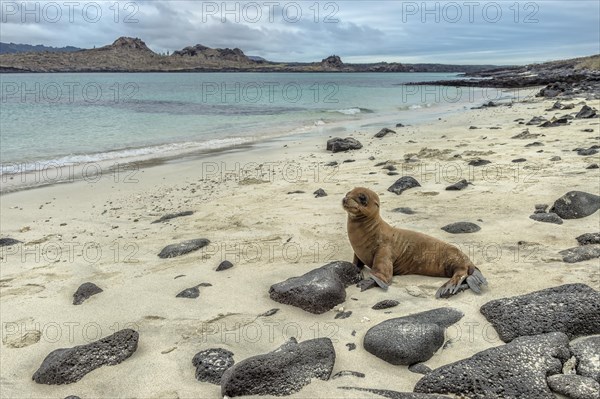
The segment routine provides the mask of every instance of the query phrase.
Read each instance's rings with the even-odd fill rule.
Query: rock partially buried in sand
[[[391,308],[399,305],[399,301],[395,300],[391,300],[387,299],[389,300],[384,300],[379,302],[372,306],[372,309],[377,310],[379,310]]]
[[[33,376],[34,381],[41,384],[57,385],[77,382],[88,373],[102,366],[119,364],[131,356],[136,350],[139,336],[136,331],[129,329],[124,329],[104,338],[86,345],[76,346],[72,348],[56,349],[48,355]]]
[[[599,244],[600,244],[600,232],[595,232],[597,233],[585,233],[575,238],[580,245]]]
[[[583,119],[592,118],[596,116],[596,111],[592,108],[587,105],[584,105],[580,111],[576,114],[575,118],[578,119]]]
[[[336,356],[334,348],[329,338],[319,338],[298,343],[295,338],[291,338],[279,348],[272,352],[265,354],[251,357],[240,362],[228,369],[221,378],[221,395],[231,397],[250,395],[263,395],[286,396],[297,392],[310,383],[312,378],[328,380],[332,372]]]
[[[178,298],[183,298],[194,299],[199,297],[200,293],[198,285],[193,287],[187,288],[180,292],[175,296]]]
[[[382,138],[386,136],[388,134],[396,134],[396,132],[388,128],[384,128],[374,135],[375,138]]]
[[[469,166],[474,166],[474,167],[486,165],[491,163],[491,161],[482,159],[475,159],[477,160],[473,160],[468,163]]]
[[[342,377],[349,376],[360,378],[364,378],[366,374],[359,372],[357,372],[349,370],[342,370],[335,374],[331,377],[332,380],[335,379]]]
[[[324,189],[320,188],[314,192],[313,195],[315,195],[315,198],[318,198],[327,196],[327,194]]]
[[[11,238],[7,237],[5,238],[0,238],[0,247],[16,245],[17,244],[22,243],[21,241]]]
[[[79,305],[81,304],[90,297],[96,294],[103,292],[103,290],[93,283],[87,282],[81,285],[73,295],[73,305]]]
[[[395,181],[394,184],[387,189],[387,191],[394,193],[398,195],[407,190],[412,188],[421,186],[417,180],[410,176],[404,176]]]
[[[449,233],[454,234],[461,234],[472,233],[477,232],[481,230],[480,226],[470,222],[456,222],[442,227],[441,229]]]
[[[433,394],[429,394],[406,392],[401,392],[389,390],[371,388],[353,387],[343,386],[337,388],[344,390],[353,390],[372,393],[386,398],[393,399],[449,399],[449,397],[441,395]]]
[[[446,190],[451,191],[457,191],[465,189],[471,183],[469,182],[465,179],[463,179],[447,187],[446,186]]]
[[[408,370],[414,373],[422,374],[425,375],[432,371],[428,366],[423,363],[418,363],[408,366]]]
[[[362,144],[357,140],[351,137],[343,138],[336,137],[331,139],[327,141],[327,145],[326,149],[333,152],[333,153],[351,150],[357,150],[362,148]]]
[[[570,191],[554,202],[554,204],[550,210],[550,212],[554,212],[563,219],[576,219],[585,217],[594,214],[600,207],[600,196],[580,191]]]
[[[413,209],[406,207],[398,207],[400,208],[395,208],[390,211],[393,212],[405,214],[410,215],[415,214],[415,212]]]
[[[592,288],[584,284],[568,284],[546,289],[519,296],[499,299],[488,302],[481,307],[480,311],[496,330],[501,340],[509,342],[520,336],[536,335],[551,332],[561,332],[571,337],[600,333],[600,293]]]
[[[196,367],[195,378],[199,381],[220,385],[222,376],[228,368],[234,365],[233,353],[227,350],[220,348],[212,348],[197,353],[192,360],[192,364]]]
[[[180,243],[174,244],[169,245],[162,249],[158,256],[161,258],[171,258],[183,255],[197,250],[207,245],[211,242],[207,239],[201,238],[203,239],[196,239],[185,241]]]
[[[152,224],[159,223],[176,218],[191,215],[195,212],[191,211],[183,211],[177,213],[169,214],[165,215],[158,219],[150,223]]]
[[[313,270],[301,276],[290,278],[282,282],[272,285],[269,292],[271,299],[280,303],[286,304],[298,307],[311,313],[320,314],[330,310],[337,305],[345,301],[346,297],[346,287],[360,281],[360,269],[350,262],[336,261]]]
[[[521,337],[508,344],[482,351],[469,358],[452,363],[433,370],[416,383],[414,391],[425,393],[450,393],[471,398],[555,398],[546,381],[546,376],[561,373],[563,364],[570,356],[567,336],[562,333],[551,333],[530,337]]]
[[[376,325],[367,331],[363,344],[365,349],[370,353],[389,363],[396,365],[409,365],[425,361],[431,358],[434,352],[441,347],[444,341],[444,329],[455,323],[463,317],[463,312],[450,308],[441,308],[398,318],[390,319]]]
[[[234,266],[230,261],[226,260],[225,260],[221,262],[216,269],[216,271],[221,271],[229,269],[233,267]]]
[[[530,214],[529,218],[536,221],[547,223],[560,224],[558,225],[563,224],[563,221],[557,214],[553,213],[535,213],[531,215]]]
[[[588,245],[580,246],[567,249],[559,252],[559,253],[563,258],[563,262],[568,263],[576,263],[596,258],[600,258],[600,244],[590,244]]]
[[[567,398],[586,399],[598,399],[600,396],[600,384],[594,380],[590,378],[577,375],[571,375],[555,374],[547,378],[548,385],[553,392],[566,396]]]
[[[594,335],[596,336],[591,336],[579,338],[570,342],[571,353],[576,357],[577,361],[577,367],[576,365],[577,374],[583,376],[591,378],[600,383],[600,362],[597,360],[600,359],[600,335]]]

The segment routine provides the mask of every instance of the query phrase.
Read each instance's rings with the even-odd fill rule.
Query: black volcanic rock
[[[388,128],[384,128],[374,135],[375,138],[382,138],[386,136],[388,134],[396,134],[396,132],[395,131]]]
[[[457,191],[462,190],[467,187],[470,183],[465,179],[463,179],[459,181],[447,187],[446,186],[446,190],[451,191]]]
[[[463,317],[463,312],[450,308],[440,308],[403,317],[386,320],[370,328],[365,335],[363,343],[365,349],[370,353],[393,365],[409,365],[425,361],[431,358],[434,352],[441,347],[444,341],[444,329],[455,323]]]
[[[337,388],[344,390],[354,390],[359,391],[366,392],[390,399],[449,399],[448,396],[432,394],[428,394],[407,392],[401,392],[389,390],[381,389],[370,388],[354,387],[343,386]]]
[[[566,396],[567,398],[582,399],[598,399],[600,396],[600,384],[594,380],[590,378],[572,374],[568,375],[558,374],[548,376],[547,381],[550,388],[553,392]]]
[[[169,246],[164,247],[158,255],[161,258],[171,258],[186,254],[204,247],[211,242],[207,239],[201,238],[203,239],[196,239],[190,240],[175,244],[167,245]]]
[[[396,300],[392,300],[388,299],[379,302],[372,306],[372,309],[377,310],[379,310],[391,308],[399,305],[399,302]]]
[[[0,238],[0,247],[7,246],[11,246],[16,244],[21,243],[21,241],[11,238],[5,237],[7,238]]]
[[[199,381],[220,385],[221,383],[221,378],[227,369],[234,365],[233,353],[227,350],[220,348],[211,348],[197,353],[193,358],[192,361],[193,366],[196,367],[195,378]]]
[[[269,291],[271,299],[277,302],[294,306],[299,307],[306,311],[317,314],[323,313],[331,309],[335,306],[345,301],[346,297],[346,287],[360,281],[360,269],[350,262],[336,261],[313,270],[299,277],[293,277],[279,283],[272,285]]]
[[[233,267],[234,266],[230,261],[226,260],[224,260],[217,266],[216,271],[221,271],[229,269]]]
[[[82,284],[73,295],[73,305],[79,305],[81,304],[90,297],[96,294],[103,292],[103,290],[93,283],[87,282]]]
[[[560,251],[559,253],[563,258],[564,263],[576,263],[596,258],[600,258],[600,244],[590,244],[588,245],[575,247]]]
[[[575,118],[579,119],[588,118],[592,118],[596,116],[596,111],[592,108],[587,105],[584,105],[580,111],[576,114]]]
[[[527,125],[539,125],[547,121],[544,117],[538,116],[534,117],[533,117],[530,121],[525,124]],[[518,138],[522,138],[524,137],[520,137]]]
[[[546,381],[546,376],[561,373],[563,364],[570,356],[567,336],[562,333],[550,333],[528,337],[520,337],[508,344],[488,349],[478,353],[469,358],[452,363],[433,370],[416,383],[414,391],[425,393],[450,393],[474,399],[511,398],[541,398],[554,399],[554,395],[550,390]]]
[[[229,368],[223,375],[221,379],[221,395],[231,397],[250,395],[262,395],[285,396],[299,391],[306,385],[310,383],[312,378],[328,380],[332,372],[336,356],[334,348],[329,338],[318,338],[299,343],[292,338],[276,350],[266,354],[254,356],[246,359]]]
[[[575,238],[580,245],[599,244],[600,244],[600,232],[595,232],[597,233],[585,233]]]
[[[594,148],[590,148],[584,149],[586,148],[582,148],[577,150],[577,155],[582,156],[589,156],[597,154],[599,152],[598,149]]]
[[[399,195],[406,190],[416,187],[420,187],[421,185],[417,180],[410,176],[403,176],[394,182],[394,184],[390,186],[387,190],[388,191]]]
[[[454,234],[459,234],[472,233],[482,230],[477,224],[469,222],[456,222],[442,227],[441,229],[449,233]]]
[[[88,373],[104,365],[116,365],[127,359],[136,351],[139,337],[136,331],[129,329],[124,329],[90,344],[55,350],[46,357],[39,368],[32,377],[35,382],[42,384],[56,385],[73,383],[78,381]]]
[[[491,163],[491,161],[482,159],[475,159],[477,160],[473,160],[468,163],[469,166],[476,166],[474,167],[486,165]]]
[[[343,138],[336,137],[327,141],[326,150],[331,151],[334,153],[351,150],[357,150],[362,148],[362,144],[357,140],[351,137]]]
[[[570,191],[555,201],[550,211],[555,213],[563,219],[576,219],[585,217],[594,214],[600,207],[600,196],[580,191]]]
[[[577,374],[583,376],[591,378],[600,383],[600,362],[597,361],[600,357],[600,335],[595,335],[579,338],[571,341],[569,345],[572,353],[577,359],[577,364],[576,368]]]
[[[198,286],[194,286],[194,287],[187,288],[180,292],[176,295],[177,298],[181,298],[194,299],[199,297],[200,293],[199,287]]]
[[[551,332],[559,332],[567,334],[570,338],[582,335],[596,334],[600,333],[600,293],[587,285],[581,284],[567,284],[560,286],[546,289],[519,296],[499,299],[488,302],[481,307],[480,311],[495,328],[500,338],[505,342],[509,342],[520,336],[535,335]]]
[[[324,189],[320,188],[314,192],[313,191],[313,195],[315,195],[315,198],[318,198],[327,196],[327,194]]]
[[[153,223],[151,224],[159,223],[176,218],[191,215],[195,212],[191,211],[183,211],[177,213],[167,214],[156,220],[150,223]]]
[[[425,375],[432,371],[428,366],[423,363],[416,363],[414,364],[409,366],[408,369],[411,372]]]
[[[546,223],[559,224],[563,224],[563,221],[557,214],[553,213],[535,213],[529,216],[529,218],[533,220]]]

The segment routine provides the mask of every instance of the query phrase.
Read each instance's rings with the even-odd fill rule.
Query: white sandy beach
[[[530,220],[535,204],[551,204],[569,190],[600,193],[600,169],[585,169],[600,160],[598,155],[581,157],[572,149],[599,144],[599,119],[574,119],[569,126],[546,128],[527,126],[530,132],[545,135],[531,140],[510,139],[527,128],[514,120],[543,116],[549,118],[581,109],[583,100],[563,102],[577,104],[573,110],[546,111],[555,101],[531,99],[513,105],[464,111],[431,122],[395,129],[396,120],[376,127],[340,130],[335,135],[360,139],[363,149],[334,155],[324,150],[329,135],[300,138],[294,141],[277,140],[250,150],[244,149],[104,176],[96,182],[78,181],[1,195],[1,236],[18,239],[26,244],[0,249],[0,316],[2,324],[1,398],[63,398],[71,394],[86,398],[220,398],[220,386],[196,381],[191,358],[201,350],[219,347],[233,351],[235,362],[276,349],[293,335],[300,341],[318,337],[331,337],[337,354],[334,373],[347,369],[364,373],[365,378],[347,376],[328,381],[315,381],[291,397],[300,398],[377,397],[368,393],[340,390],[343,385],[411,392],[421,375],[388,363],[368,353],[361,344],[367,329],[384,320],[440,307],[454,307],[466,315],[446,332],[451,342],[425,363],[433,369],[502,343],[478,309],[487,301],[568,283],[584,283],[600,289],[599,259],[573,264],[564,264],[558,251],[578,245],[574,238],[600,228],[600,213],[558,225]],[[416,230],[456,244],[468,254],[490,283],[480,296],[468,290],[448,299],[435,300],[435,291],[447,279],[418,276],[396,276],[389,290],[348,288],[344,311],[353,311],[349,319],[334,319],[335,310],[317,315],[270,300],[269,286],[336,260],[352,260],[352,250],[346,236],[346,214],[340,205],[343,195],[355,186],[368,186],[381,196],[382,217],[394,226]],[[99,368],[71,385],[45,386],[30,379],[48,353],[56,349],[89,343],[123,328],[135,328],[140,334],[138,350],[121,364]],[[211,246],[174,259],[160,259],[157,255],[165,245],[196,238],[208,238]],[[74,307],[71,296],[82,283],[90,281],[105,291]],[[451,235],[439,228],[456,221],[471,221],[482,227],[476,234]],[[404,175],[414,176],[422,185],[398,195],[385,191],[396,179]],[[199,299],[175,298],[178,292],[206,281],[212,287],[201,287]],[[370,307],[382,299],[397,299],[401,304],[384,312]],[[192,210],[195,214],[152,225],[163,214]],[[445,191],[445,187],[464,178],[474,183],[463,191]],[[390,160],[396,165],[399,176],[390,176],[375,163]],[[382,139],[372,138],[383,126],[398,130]],[[493,162],[483,167],[471,167],[466,164],[477,157]],[[215,273],[216,266],[227,258],[235,267]],[[396,207],[411,207],[414,215],[391,212]],[[329,196],[316,199],[312,193],[322,187]],[[281,309],[274,316],[257,317],[271,308]],[[405,162],[405,155],[413,153],[417,162]],[[356,343],[356,350],[348,351],[347,343]],[[544,146],[524,147],[537,140]],[[515,158],[526,158],[527,162],[511,163]],[[338,160],[339,168],[324,166]],[[599,102],[587,104],[600,110]]]

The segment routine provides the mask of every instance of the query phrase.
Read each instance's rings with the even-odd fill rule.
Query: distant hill
[[[24,44],[8,43],[0,42],[0,54],[13,54],[17,53],[38,52],[72,52],[81,50],[83,49],[71,46],[61,47],[54,47],[42,45],[34,45]]]
[[[120,37],[111,44],[99,48],[59,52],[25,52],[0,55],[0,72],[205,72],[209,71],[230,72],[381,72],[475,72],[494,67],[489,65],[406,64],[399,63],[345,64],[338,55],[332,55],[318,62],[306,63],[290,63],[270,62],[260,57],[246,56],[239,48],[212,48],[198,44],[175,51],[170,55],[154,53],[140,38]]]

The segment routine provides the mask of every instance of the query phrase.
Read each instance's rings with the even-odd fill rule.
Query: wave
[[[357,107],[354,107],[350,108],[333,110],[329,110],[326,112],[335,112],[347,115],[353,115],[363,113],[373,113],[376,111],[366,108]]]
[[[417,104],[409,105],[398,107],[398,109],[403,111],[410,110],[421,109],[425,108],[429,108],[433,106],[433,103],[427,103],[423,104]]]
[[[4,163],[0,164],[0,176],[21,173],[35,172],[47,169],[84,166],[99,163],[117,162],[125,160],[129,162],[196,152],[201,151],[210,151],[230,148],[246,144],[254,140],[254,137],[214,139],[201,142],[183,142],[158,145],[136,148],[129,148],[89,154],[73,154],[53,159],[19,163]]]

